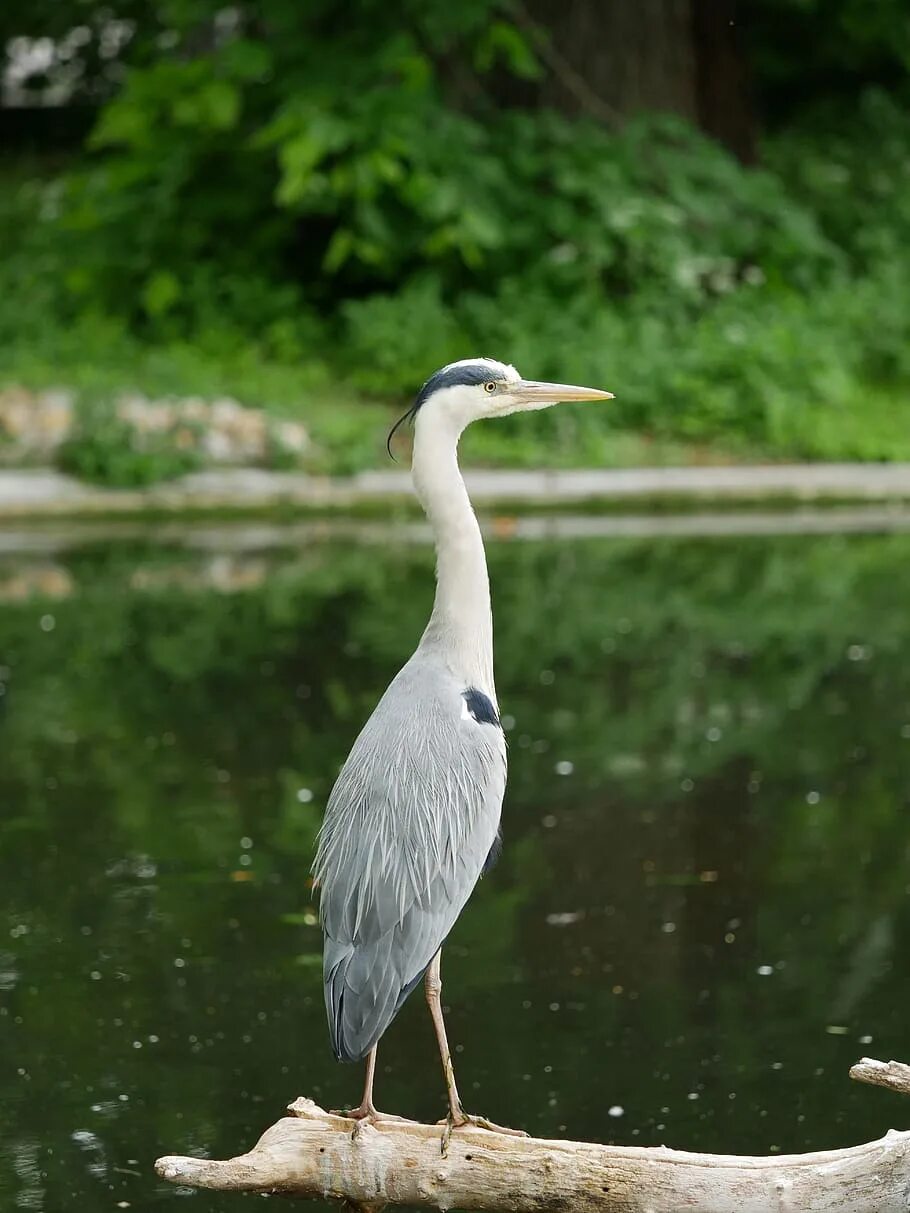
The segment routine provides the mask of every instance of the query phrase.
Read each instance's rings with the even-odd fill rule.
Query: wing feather
[[[326,1006],[334,1051],[340,1059],[355,1060],[365,1055],[381,1036],[447,936],[481,874],[497,835],[506,775],[505,744],[499,724],[481,723],[463,712],[462,687],[445,667],[415,658],[398,674],[359,736],[329,798],[314,869],[325,938],[324,969]]]

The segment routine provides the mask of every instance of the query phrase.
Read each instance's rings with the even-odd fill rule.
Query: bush
[[[72,435],[59,451],[60,467],[86,480],[118,487],[137,487],[172,478],[202,466],[196,435],[184,421],[166,430],[142,433],[119,417],[114,406],[106,401],[82,407]]]

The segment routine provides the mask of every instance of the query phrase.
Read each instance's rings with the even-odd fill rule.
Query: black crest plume
[[[459,386],[475,386],[491,380],[502,380],[502,375],[489,365],[477,362],[444,367],[428,378],[422,386],[413,404],[395,423],[389,433],[387,440],[387,449],[390,457],[394,460],[391,445],[392,439],[399,428],[407,421],[412,421],[426,400],[436,392],[445,388]]]

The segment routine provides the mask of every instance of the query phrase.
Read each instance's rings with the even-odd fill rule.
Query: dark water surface
[[[898,1097],[849,1083],[846,1068],[860,1055],[910,1057],[910,535],[517,540],[506,525],[490,544],[500,697],[511,744],[503,858],[460,920],[444,956],[445,993],[460,1082],[468,1107],[536,1134],[731,1152],[794,1151],[853,1143],[909,1122]],[[431,604],[431,550],[395,529],[287,545],[251,529],[194,532],[187,547],[160,534],[65,548],[37,537],[32,551],[0,557],[0,1209],[93,1212],[182,1206],[189,1195],[154,1181],[153,1158],[172,1151],[226,1156],[248,1146],[298,1093],[333,1107],[359,1098],[360,1068],[337,1066],[329,1052],[321,994],[320,939],[306,878],[324,800],[361,722],[418,637]],[[425,1119],[443,1114],[443,1089],[422,999],[412,998],[380,1047],[379,1106]],[[242,1196],[192,1195],[197,1212],[240,1207]]]

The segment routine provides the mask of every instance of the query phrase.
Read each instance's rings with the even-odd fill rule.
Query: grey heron
[[[344,1114],[357,1120],[382,1120],[372,1100],[377,1043],[413,989],[423,979],[447,1087],[449,1131],[468,1123],[494,1128],[488,1121],[467,1115],[459,1097],[441,1008],[440,949],[483,872],[494,862],[501,840],[500,817],[506,782],[506,747],[494,684],[492,615],[487,567],[481,533],[457,462],[457,445],[464,428],[473,421],[544,408],[559,402],[610,399],[612,394],[597,389],[523,380],[513,367],[484,357],[453,362],[430,377],[388,438],[406,418],[414,422],[413,486],[433,528],[437,557],[435,602],[418,648],[390,684],[354,744],[329,797],[313,870],[324,934],[324,987],[331,1042],[338,1060],[367,1060],[362,1104]]]

